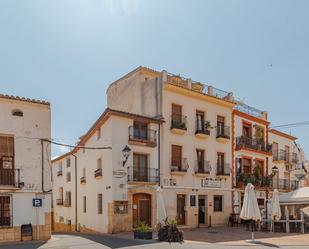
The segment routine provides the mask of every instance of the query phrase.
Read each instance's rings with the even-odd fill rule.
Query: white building
[[[140,222],[144,221],[153,227],[157,224],[156,215],[156,187],[161,186],[168,218],[176,218],[179,225],[194,227],[205,225],[220,225],[227,224],[230,214],[239,211],[244,186],[238,186],[240,173],[253,174],[255,165],[264,180],[272,173],[272,152],[269,137],[269,124],[266,112],[259,112],[257,116],[240,109],[238,103],[234,102],[233,94],[178,76],[170,74],[165,71],[159,72],[143,67],[139,67],[111,84],[107,91],[108,107],[98,120],[80,140],[74,150],[53,160],[54,195],[54,212],[55,230],[73,230],[107,232],[129,231]],[[260,186],[258,193],[260,205],[265,205],[273,186]],[[126,160],[123,153],[124,148],[130,148],[131,153]]]
[[[33,229],[33,239],[49,239],[51,232],[51,175],[50,146],[48,142],[44,142],[42,139],[50,140],[51,134],[51,117],[50,106],[48,102],[40,101],[12,96],[0,95],[0,198],[0,241],[17,241],[21,240],[21,226],[25,224],[31,224]],[[42,199],[42,207],[33,207],[33,199]]]

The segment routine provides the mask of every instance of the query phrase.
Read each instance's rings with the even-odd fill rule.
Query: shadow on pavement
[[[124,237],[120,234],[115,235],[103,234],[98,234],[78,233],[67,233],[74,236],[78,236],[95,242],[111,248],[114,249],[125,247],[134,246],[145,245],[149,244],[158,243],[158,241],[156,240],[137,240],[130,237],[133,237],[127,234]]]

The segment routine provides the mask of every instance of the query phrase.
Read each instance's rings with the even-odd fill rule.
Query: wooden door
[[[206,214],[206,203],[205,196],[201,196],[200,198],[199,196],[198,203],[198,211],[199,209],[198,216],[198,223],[201,224],[205,224],[206,222],[206,218],[205,220]]]
[[[177,195],[177,224],[180,225],[185,225],[185,201],[186,195],[185,195],[179,194],[181,195]]]
[[[172,166],[176,166],[180,168],[181,168],[182,162],[181,164],[182,160],[182,146],[174,145],[172,145]]]
[[[0,226],[10,226],[11,224],[11,219],[10,214],[11,216],[10,203],[10,197],[8,196],[0,196]]]
[[[147,194],[142,193],[138,193],[133,195],[133,227],[137,227],[139,223],[143,222],[151,226],[151,196]]]

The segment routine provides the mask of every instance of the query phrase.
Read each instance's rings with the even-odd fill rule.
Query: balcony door
[[[182,165],[182,146],[174,145],[172,145],[172,166],[177,167],[180,169]]]
[[[272,148],[272,152],[273,158],[274,160],[278,160],[279,152],[278,147],[278,143],[274,142],[273,141]]]
[[[0,136],[0,185],[14,185],[15,183],[14,170],[14,137],[8,136]]]
[[[147,182],[148,180],[148,156],[144,154],[140,154],[134,153],[133,156],[133,180],[136,181],[142,181]]]
[[[285,146],[285,161],[288,162],[290,161],[290,157],[289,159],[290,155],[290,150],[289,146]]]
[[[196,130],[199,131],[204,131],[204,122],[205,124],[204,116],[204,112],[200,111],[196,111]]]
[[[217,131],[218,135],[224,135],[225,119],[225,117],[221,116],[217,116]]]
[[[198,149],[196,150],[197,156],[197,160],[198,172],[203,173],[204,173],[205,170],[204,165],[204,150]]]
[[[218,152],[217,155],[217,172],[220,176],[220,174],[224,174],[224,167],[225,161],[225,157],[224,153]]]
[[[174,104],[172,104],[172,121],[175,122],[180,123],[182,120],[182,106]]]
[[[147,140],[147,131],[148,125],[145,123],[134,121],[134,126],[133,124],[134,130],[134,139]]]
[[[243,125],[243,131],[242,131],[244,139],[247,140],[251,138],[252,136],[252,129],[251,124],[247,123],[244,122]]]

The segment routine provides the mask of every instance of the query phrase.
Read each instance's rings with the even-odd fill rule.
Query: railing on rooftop
[[[264,116],[264,112],[260,110],[245,104],[240,101],[237,101],[237,105],[235,107],[236,110],[246,113],[252,116],[258,117],[259,118],[263,118]]]

